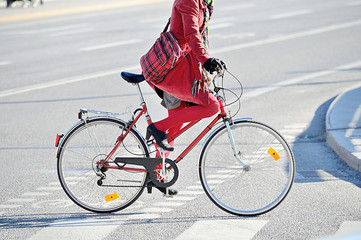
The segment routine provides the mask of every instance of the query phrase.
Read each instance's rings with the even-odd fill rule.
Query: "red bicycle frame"
[[[202,131],[180,155],[176,158],[175,163],[177,163],[181,161],[196,145],[213,127],[220,119],[226,117],[226,111],[225,113],[223,102],[220,100],[218,100],[220,105],[220,112],[206,128]],[[130,126],[127,126],[127,131],[121,134],[117,139],[114,147],[103,162],[108,162],[112,157],[118,148],[129,133],[130,131],[135,125],[141,116],[145,114],[146,119],[149,126],[152,122],[148,113],[146,104],[141,94],[142,104],[142,109],[131,124]],[[174,140],[193,126],[200,121],[194,121],[189,123],[173,135],[170,139]],[[123,167],[122,170],[141,172],[145,172],[145,169],[131,168]],[[106,168],[115,169],[120,169],[116,166],[103,166]],[[156,148],[158,153],[160,153],[155,143]]]

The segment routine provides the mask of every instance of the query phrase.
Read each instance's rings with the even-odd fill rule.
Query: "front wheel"
[[[265,213],[271,210],[283,201],[293,184],[295,171],[295,163],[292,151],[281,135],[271,128],[261,123],[250,121],[239,120],[231,124],[231,130],[237,151],[236,155],[234,150],[227,127],[224,125],[217,129],[209,136],[204,145],[201,152],[199,162],[199,174],[202,185],[207,195],[217,206],[226,211],[233,214],[243,216],[253,216]]]

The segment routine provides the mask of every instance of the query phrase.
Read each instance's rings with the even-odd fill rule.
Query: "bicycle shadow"
[[[0,229],[3,230],[26,229],[30,229],[50,227],[57,228],[67,228],[96,227],[128,225],[151,224],[168,223],[166,224],[175,223],[193,223],[196,221],[201,221],[243,219],[249,219],[254,217],[242,217],[230,215],[226,216],[222,215],[218,216],[209,216],[205,217],[199,216],[192,217],[164,218],[157,216],[153,216],[150,214],[138,212],[134,212],[130,213],[111,213],[107,214],[91,213],[47,213],[2,216],[0,218]]]
[[[336,97],[336,96],[321,104],[315,112],[314,116],[308,128],[297,136],[292,148],[296,162],[296,172],[295,183],[320,182],[340,180],[347,181],[361,188],[361,177],[356,171],[351,168],[342,160],[339,157],[326,142],[326,129],[325,122],[326,114],[330,105]],[[324,159],[325,157],[318,154],[320,152],[326,152],[334,155],[333,159]]]
[[[54,227],[73,227],[96,226],[94,225],[101,226],[118,225],[125,221],[127,217],[132,216],[140,215],[141,213],[104,214],[92,213],[42,213],[44,214],[39,213],[37,214],[15,215],[4,216],[0,216],[0,229],[6,230],[13,229],[35,228]]]

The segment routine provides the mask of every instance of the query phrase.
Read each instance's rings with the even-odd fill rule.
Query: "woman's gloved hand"
[[[217,58],[210,58],[204,63],[203,67],[210,73],[213,74],[213,72],[217,71],[218,67],[220,69],[227,69],[226,66],[226,64],[221,60]]]

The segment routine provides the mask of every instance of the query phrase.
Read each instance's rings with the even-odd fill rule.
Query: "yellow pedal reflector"
[[[279,160],[281,158],[279,154],[271,147],[270,147],[268,151],[268,153],[272,156],[275,161]]]
[[[114,193],[109,195],[106,195],[105,198],[106,203],[107,202],[115,200],[119,198],[119,196],[117,192]]]

